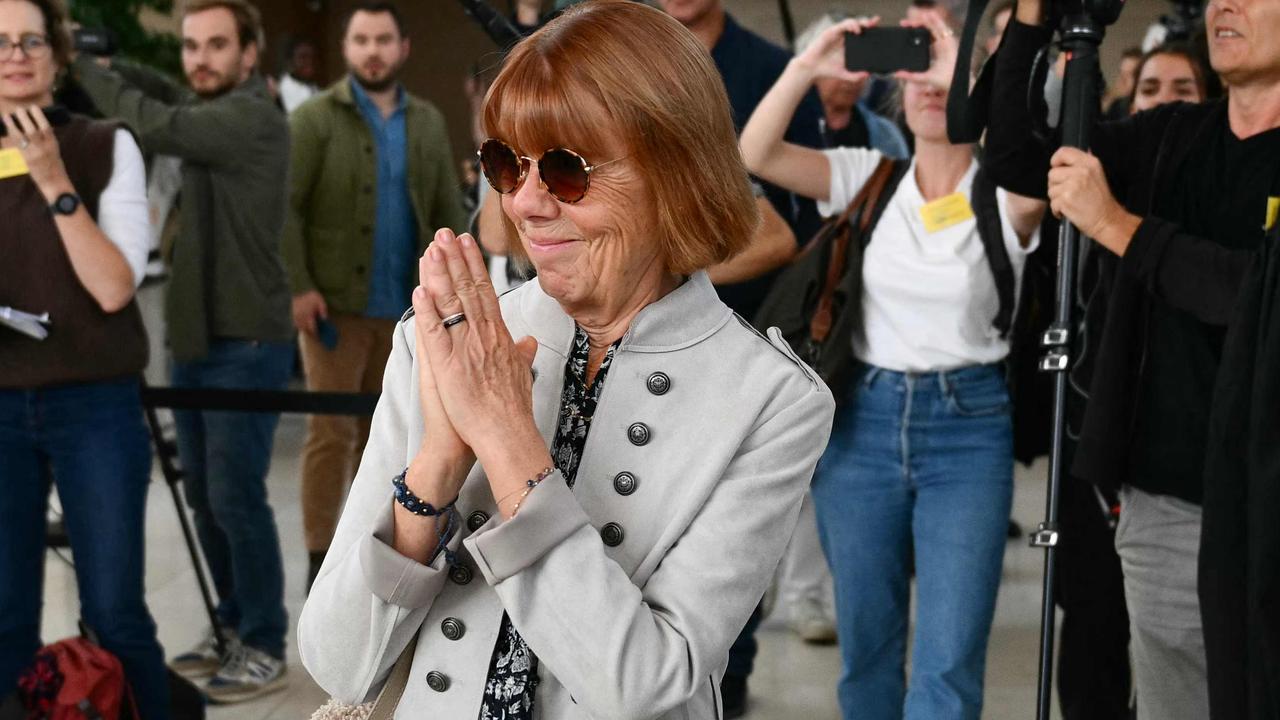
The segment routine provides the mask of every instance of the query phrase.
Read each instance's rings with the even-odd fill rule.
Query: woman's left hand
[[[938,13],[927,13],[922,22],[904,20],[900,23],[902,27],[923,27],[929,30],[931,37],[932,58],[929,68],[924,72],[897,71],[893,76],[899,80],[924,83],[936,89],[948,91],[952,83],[958,51],[958,41],[954,32]]]
[[[22,155],[32,179],[45,197],[51,201],[63,192],[74,191],[62,160],[57,139],[46,117],[39,107],[31,106],[19,110],[12,114],[2,114],[3,122],[7,132],[3,146],[17,148]]]
[[[425,329],[423,342],[444,409],[460,438],[475,451],[482,464],[511,448],[514,440],[531,442],[534,437],[545,455],[546,451],[533,419],[531,367],[538,343],[531,336],[514,343],[502,318],[499,303],[482,256],[473,238],[466,234],[456,237],[451,230],[441,229],[426,252],[426,289],[432,302],[422,303],[426,312],[435,314],[417,326]],[[445,329],[443,319],[462,312],[466,319]]]

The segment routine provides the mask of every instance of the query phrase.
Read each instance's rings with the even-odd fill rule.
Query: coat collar
[[[620,344],[618,352],[668,352],[692,345],[706,338],[729,322],[733,313],[719,298],[705,271],[698,271],[672,292],[640,310]],[[528,324],[530,333],[543,345],[567,357],[574,334],[574,322],[555,299],[545,293],[535,278],[516,291],[524,296],[520,300],[521,313]]]

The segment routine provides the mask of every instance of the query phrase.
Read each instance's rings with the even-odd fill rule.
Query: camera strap
[[[994,60],[999,51],[986,61],[971,91],[969,80],[977,32],[985,15],[989,0],[971,0],[960,37],[955,69],[948,95],[946,111],[948,137],[952,144],[966,144],[978,142],[986,126],[991,88],[991,76],[994,71]]]

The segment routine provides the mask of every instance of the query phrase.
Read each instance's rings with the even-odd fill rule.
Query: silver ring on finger
[[[30,145],[30,141],[25,136],[18,141],[18,147],[20,150],[24,150]]]
[[[465,321],[466,317],[464,313],[460,312],[455,314],[454,314],[447,317],[442,320],[442,326],[447,329]]]

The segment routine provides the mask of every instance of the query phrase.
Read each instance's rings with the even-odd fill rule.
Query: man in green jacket
[[[289,312],[290,294],[278,247],[284,223],[288,169],[288,125],[255,70],[262,45],[259,12],[246,0],[186,0],[182,20],[182,62],[192,93],[153,73],[117,61],[109,71],[83,55],[74,63],[82,85],[103,114],[121,119],[133,129],[146,151],[182,159],[181,228],[171,252],[165,323],[174,357],[172,384],[183,388],[284,389],[292,367],[294,350]],[[213,702],[237,702],[285,687],[284,641],[288,622],[283,600],[284,577],[278,536],[265,485],[278,415],[190,411],[174,412],[188,503],[219,598],[219,621],[237,642],[229,643],[231,651],[220,656],[211,640],[173,661],[174,669],[194,676],[214,674],[205,692]]]
[[[296,109],[289,119],[292,131],[292,186],[284,247],[293,298],[293,318],[298,331],[308,390],[379,393],[396,323],[410,304],[410,293],[417,284],[417,260],[437,228],[465,229],[467,221],[442,114],[431,104],[406,93],[397,76],[409,54],[410,43],[400,11],[390,1],[368,0],[356,3],[343,24],[342,51],[349,75]],[[304,534],[310,562],[308,590],[332,539],[347,483],[353,476],[369,431],[368,420],[318,415],[310,418],[304,449],[301,486]]]

